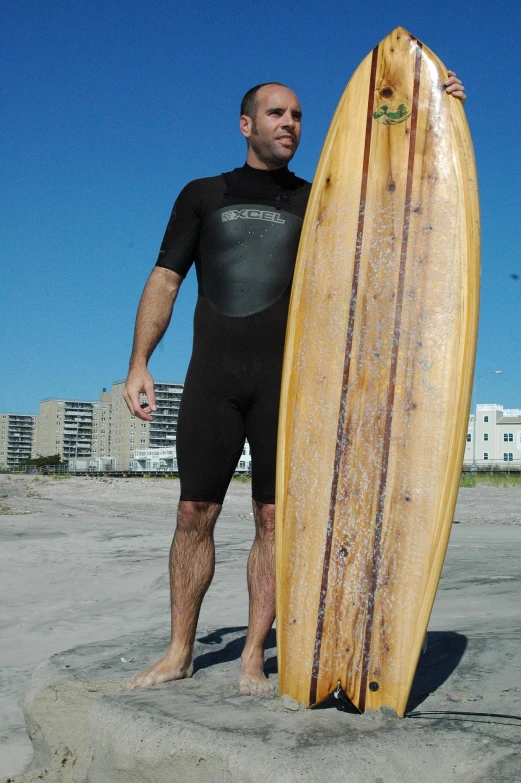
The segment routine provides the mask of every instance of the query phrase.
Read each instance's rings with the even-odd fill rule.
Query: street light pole
[[[476,457],[476,434],[477,412],[476,385],[475,385],[477,380],[489,374],[494,374],[499,375],[503,371],[499,370],[494,371],[489,371],[478,376],[474,378],[473,388],[474,404],[474,412],[473,433],[472,437],[473,441],[473,458],[472,471],[475,472],[477,471]]]

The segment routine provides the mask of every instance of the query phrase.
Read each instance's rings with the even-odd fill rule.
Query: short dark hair
[[[241,116],[244,115],[248,116],[253,119],[255,119],[258,104],[257,95],[258,92],[262,87],[270,85],[276,85],[286,87],[281,82],[273,82],[262,83],[251,88],[244,96],[241,102],[241,106],[240,110]]]

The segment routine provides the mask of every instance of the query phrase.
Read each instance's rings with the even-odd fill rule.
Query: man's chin
[[[274,149],[255,150],[257,158],[265,165],[269,167],[281,167],[287,165],[294,155],[297,149],[292,148],[283,148],[279,147]]]
[[[293,157],[296,151],[295,149],[291,148],[286,148],[280,149],[273,153],[272,160],[273,163],[277,162],[281,165],[286,165]]]

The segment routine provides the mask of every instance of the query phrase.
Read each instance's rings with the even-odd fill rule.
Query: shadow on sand
[[[406,710],[406,714],[417,708],[427,697],[441,686],[458,666],[465,652],[467,645],[467,639],[464,635],[450,631],[430,631],[427,636],[427,652],[421,655],[418,664]],[[194,661],[194,671],[201,670],[215,665],[238,660],[244,647],[247,628],[243,626],[218,629],[198,639],[198,644],[208,645],[208,651],[197,655]],[[334,708],[356,713],[356,708],[332,696],[317,705],[315,709]],[[277,655],[269,655],[266,660],[264,672],[268,675],[277,673]],[[268,652],[274,651],[276,644],[276,634],[273,628],[268,637],[266,648]],[[230,635],[234,637],[227,643],[223,644]],[[215,645],[217,649],[211,649]]]
[[[458,666],[465,652],[467,645],[467,636],[454,632],[435,631],[427,633],[427,650],[420,657],[406,709],[406,715],[410,713],[443,684]],[[323,709],[334,708],[353,713],[359,712],[342,693],[338,699],[331,695],[313,709]]]
[[[420,705],[427,697],[441,686],[458,666],[465,652],[467,645],[467,636],[451,631],[433,631],[427,633],[427,651],[420,656],[406,710],[407,714]]]
[[[242,626],[217,629],[202,637],[198,637],[197,642],[208,646],[208,651],[196,656],[194,660],[194,672],[219,664],[239,660],[243,650],[246,636],[247,627]],[[275,655],[268,658],[265,665],[266,674],[277,673],[277,660]],[[276,646],[276,635],[273,628],[269,634],[266,646],[267,651],[273,650]],[[223,644],[230,635],[235,636],[227,643]],[[218,645],[217,649],[212,650],[212,646]]]

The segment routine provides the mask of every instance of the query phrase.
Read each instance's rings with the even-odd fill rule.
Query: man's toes
[[[274,684],[271,684],[268,679],[260,679],[248,677],[239,681],[239,692],[243,695],[263,695],[268,694],[274,690]]]
[[[126,687],[130,689],[136,689],[140,688],[149,687],[157,684],[159,680],[153,673],[149,672],[144,672],[130,678],[126,683]]]
[[[266,694],[272,693],[276,685],[272,684],[269,680],[264,681],[266,682],[259,683],[259,693]]]
[[[125,685],[127,689],[136,689],[140,687],[143,687],[143,678],[139,676],[133,676],[126,681]]]

